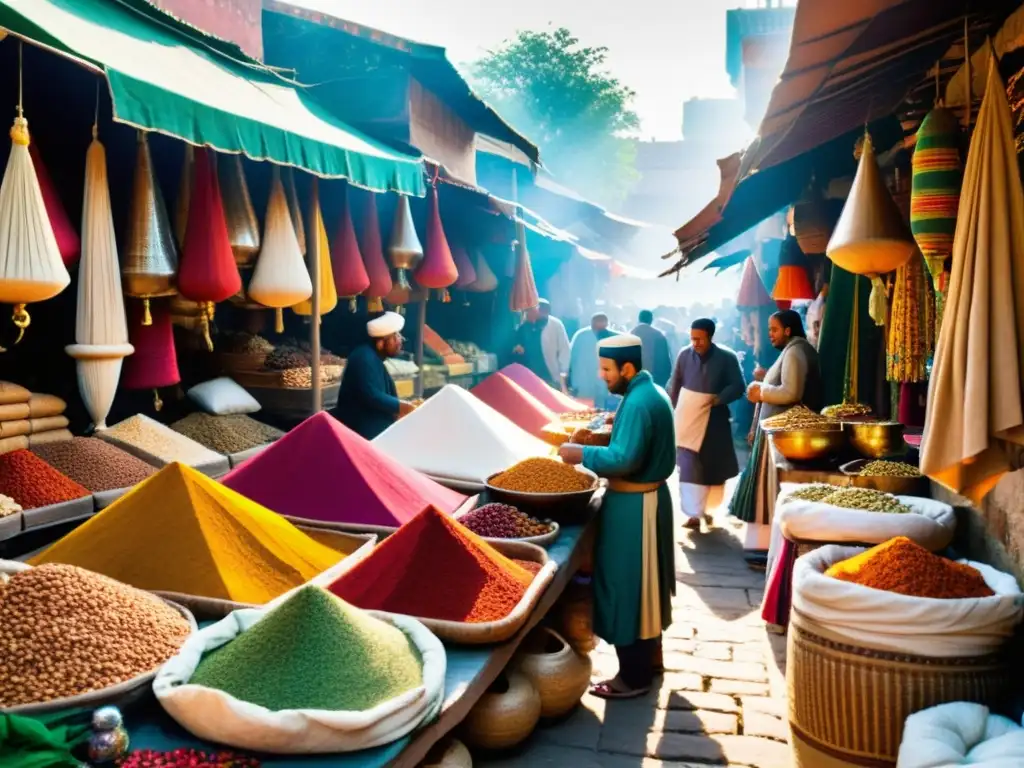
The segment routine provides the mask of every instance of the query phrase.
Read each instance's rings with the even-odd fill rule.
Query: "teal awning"
[[[196,145],[303,169],[324,178],[345,178],[357,186],[380,192],[389,190],[422,197],[425,187],[421,158],[386,147],[340,121],[305,92],[249,59],[235,58],[187,31],[173,17],[142,13],[120,0],[0,0],[0,26],[17,36],[100,69],[108,78],[115,120],[146,130],[167,134]]]

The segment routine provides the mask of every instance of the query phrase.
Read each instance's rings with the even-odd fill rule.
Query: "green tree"
[[[628,136],[639,128],[639,120],[631,105],[635,93],[606,71],[607,47],[585,47],[566,27],[543,31],[522,31],[470,66],[470,76],[480,92],[505,118],[539,145],[544,163],[559,181],[595,201],[611,207],[621,203],[638,177],[635,167],[636,147]]]

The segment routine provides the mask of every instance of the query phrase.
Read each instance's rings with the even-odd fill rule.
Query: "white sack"
[[[1005,643],[1021,620],[1024,599],[1014,577],[980,563],[961,561],[979,570],[987,584],[996,594],[990,597],[966,599],[943,599],[912,597],[875,589],[825,576],[825,571],[834,564],[864,552],[865,548],[828,545],[801,557],[796,561],[793,580],[793,620],[811,631],[876,650],[940,658],[979,656],[995,652]]]
[[[177,655],[166,662],[154,678],[153,691],[165,711],[184,728],[197,737],[236,748],[279,754],[302,754],[348,752],[374,747],[395,741],[437,715],[443,702],[446,655],[443,645],[423,624],[410,617],[370,613],[404,631],[421,653],[423,664],[423,685],[364,712],[316,710],[292,710],[272,711],[257,705],[240,701],[224,692],[188,683],[203,655],[225,644],[255,624],[272,609],[273,605],[262,608],[238,610],[190,637]]]
[[[930,708],[911,715],[906,720],[896,768],[946,768],[959,765],[974,766],[978,768],[1018,768],[1024,764],[1024,728],[1005,717],[990,714],[988,708],[977,703],[955,702]]]

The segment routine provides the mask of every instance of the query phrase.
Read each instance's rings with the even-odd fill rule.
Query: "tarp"
[[[394,191],[420,196],[425,192],[422,163],[417,157],[390,149],[345,125],[294,85],[250,61],[234,59],[183,30],[172,17],[159,18],[138,12],[115,0],[0,0],[0,26],[17,36],[70,57],[107,75],[116,121],[143,129],[168,134],[193,144],[303,169],[325,178],[345,178],[357,186],[379,192]]]

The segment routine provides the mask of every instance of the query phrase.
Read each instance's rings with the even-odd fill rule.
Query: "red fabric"
[[[69,218],[38,150],[34,140],[29,146],[30,154],[37,177],[49,220],[54,232],[63,263],[69,268],[78,261],[81,251],[81,243],[79,235]]]
[[[773,564],[762,603],[762,619],[767,623],[782,627],[788,626],[792,597],[792,581],[794,568],[797,557],[797,545],[784,537],[782,548]]]
[[[901,383],[898,410],[898,421],[908,428],[923,428],[925,421],[925,415],[928,387],[928,382],[918,382],[914,383]]]
[[[561,392],[551,387],[538,376],[520,363],[515,363],[502,368],[500,372],[517,384],[546,407],[557,414],[571,412],[578,412],[588,410],[586,406]]]
[[[505,375],[499,372],[491,375],[470,390],[472,394],[526,431],[540,437],[544,427],[558,420],[558,415]]]
[[[440,216],[437,188],[433,188],[429,196],[426,241],[423,260],[415,273],[416,282],[425,289],[442,290],[454,285],[459,276],[457,268],[445,234]]]
[[[752,257],[747,257],[736,301],[736,307],[743,309],[751,309],[769,306],[774,303],[766,289]]]
[[[530,257],[525,241],[526,235],[524,226],[520,223],[517,227],[517,236],[518,242],[516,247],[512,290],[510,296],[510,310],[515,311],[525,311],[539,304],[539,295],[536,285]]]
[[[212,155],[209,150],[196,148],[194,156],[194,179],[184,244],[182,250],[178,279],[179,292],[185,298],[195,302],[221,302],[237,294],[242,288],[241,278],[231,247],[219,185]]]
[[[465,501],[465,497],[396,462],[324,411],[307,419],[265,450],[233,470],[221,481],[228,487],[282,515],[331,522],[387,526],[398,526],[414,517],[428,505],[433,505],[445,512],[453,512]]]
[[[360,248],[369,282],[364,294],[371,297],[385,297],[392,291],[392,280],[390,270],[384,255],[375,194],[367,192],[363,193],[364,199],[361,221],[362,225],[359,240]]]
[[[455,284],[456,288],[466,288],[477,280],[477,274],[467,250],[462,246],[456,246],[452,248],[452,254],[458,273],[458,278]]]
[[[126,297],[130,342],[136,350],[124,360],[121,384],[123,388],[131,390],[154,389],[176,385],[181,381],[177,363],[170,309],[170,299],[150,299],[152,324],[148,326],[143,325],[144,310],[143,301]]]
[[[346,184],[337,233],[330,243],[331,262],[336,290],[339,297],[347,298],[360,295],[370,286],[370,280],[362,258],[352,218],[349,192]]]

